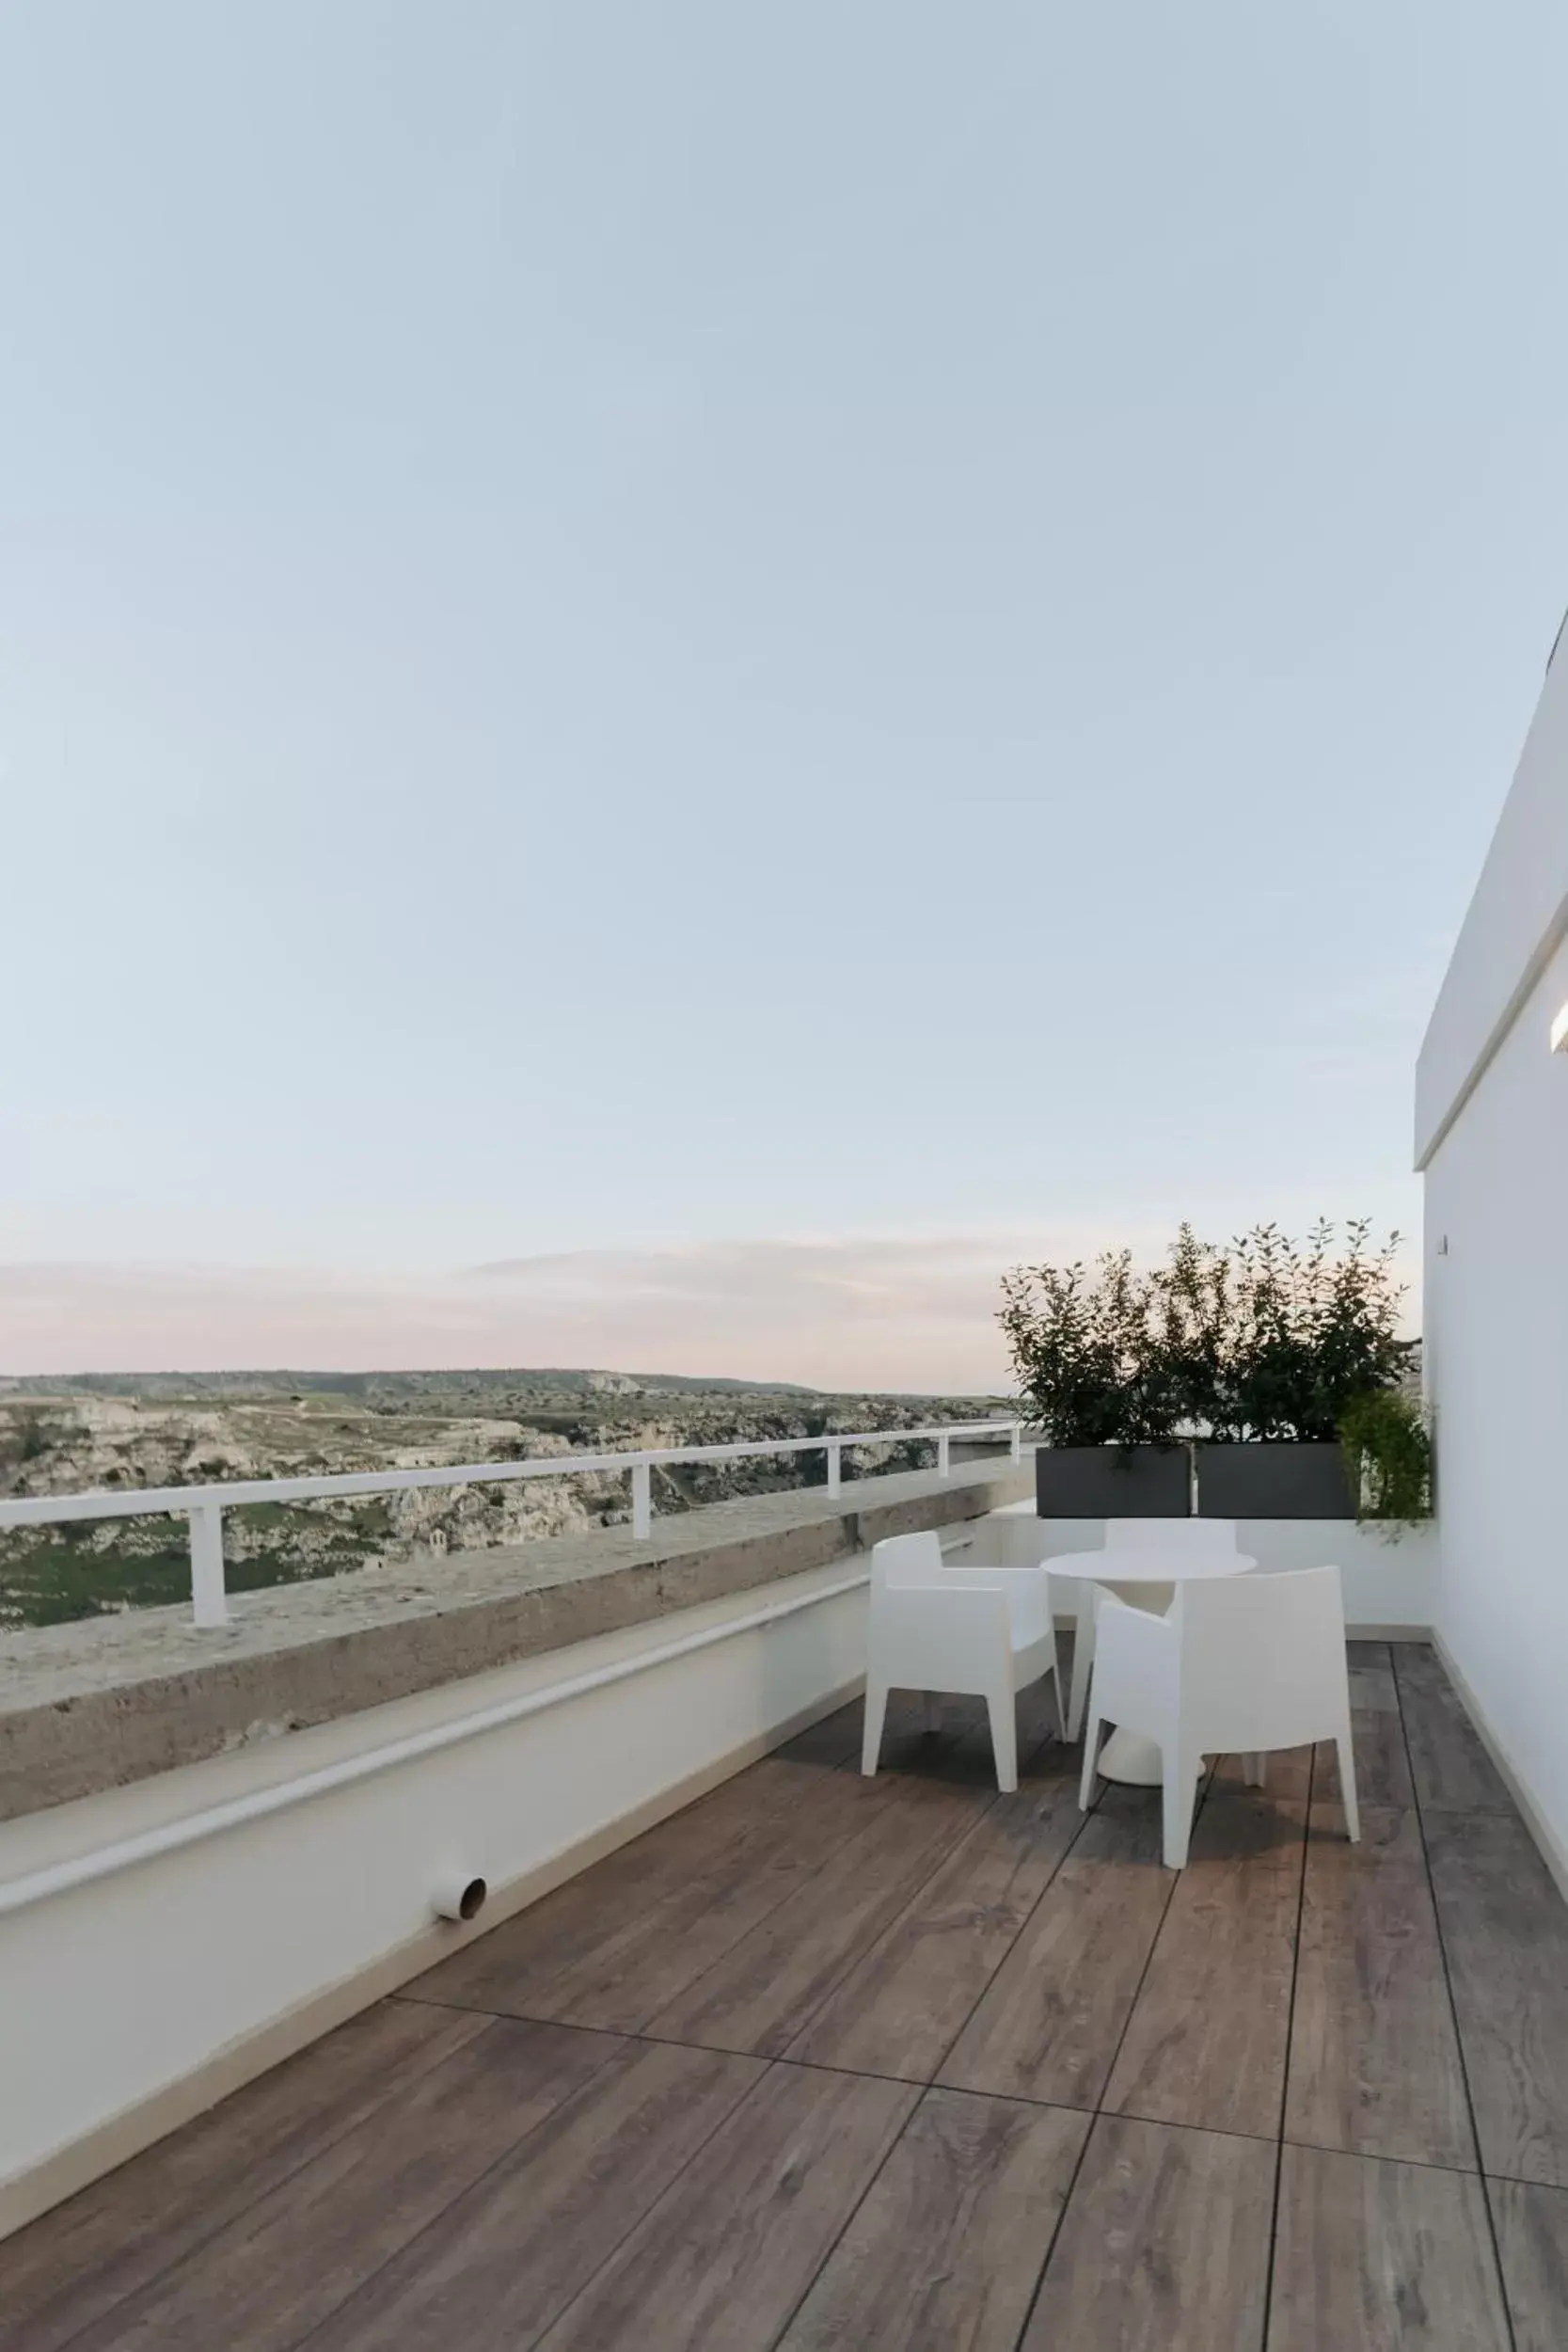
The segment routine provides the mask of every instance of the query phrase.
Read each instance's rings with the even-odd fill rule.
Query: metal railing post
[[[829,1441],[826,1447],[827,1464],[827,1492],[830,1497],[838,1497],[842,1490],[842,1445],[837,1441]]]
[[[946,1478],[950,1476],[950,1437],[944,1432],[938,1438],[938,1455],[937,1470],[940,1477]]]
[[[224,1565],[221,1505],[210,1502],[189,1510],[191,1574],[194,1623],[200,1629],[214,1629],[229,1623]]]
[[[633,1464],[631,1474],[634,1536],[645,1539],[651,1535],[652,1508],[651,1494],[651,1468],[645,1460]]]
[[[1022,1460],[1022,1422],[1015,1422],[1010,1428],[1010,1457],[1015,1463]]]

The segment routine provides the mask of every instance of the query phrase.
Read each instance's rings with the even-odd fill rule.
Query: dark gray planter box
[[[1199,1517],[1227,1518],[1350,1519],[1356,1515],[1343,1454],[1338,1442],[1267,1442],[1201,1443],[1196,1447],[1197,1504]]]
[[[1172,1445],[1041,1447],[1036,1452],[1037,1510],[1041,1518],[1188,1518],[1190,1507],[1190,1453],[1186,1444]]]

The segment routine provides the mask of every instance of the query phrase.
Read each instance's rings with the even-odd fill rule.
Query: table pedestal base
[[[1158,1744],[1145,1737],[1117,1729],[1104,1742],[1098,1760],[1098,1771],[1102,1777],[1119,1784],[1142,1787],[1160,1787],[1163,1783],[1162,1758]],[[1196,1778],[1201,1778],[1203,1767],[1200,1760]]]

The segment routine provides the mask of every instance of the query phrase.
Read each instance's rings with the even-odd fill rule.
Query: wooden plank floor
[[[1568,2344],[1568,1913],[1430,1650],[1355,1644],[1351,1670],[1364,1842],[1347,1845],[1332,1751],[1275,1756],[1263,1793],[1221,1757],[1206,1782],[1185,1873],[1162,1868],[1158,1792],[1114,1788],[1079,1813],[1076,1756],[1054,1738],[1044,1692],[1021,1703],[1021,1789],[997,1797],[980,1710],[956,1702],[931,1735],[914,1701],[895,1704],[877,1780],[858,1775],[859,1709],[831,1718],[0,2247],[0,2352],[1561,2352]]]

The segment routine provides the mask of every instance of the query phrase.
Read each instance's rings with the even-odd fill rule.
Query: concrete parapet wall
[[[1032,1467],[1005,1460],[957,1466],[947,1480],[928,1471],[852,1481],[836,1499],[815,1487],[735,1501],[665,1519],[641,1542],[626,1530],[436,1559],[235,1597],[229,1627],[198,1631],[185,1609],[143,1611],[0,1638],[0,1821],[37,1811],[400,1699],[827,1565],[890,1534],[945,1526],[1026,1496]]]

